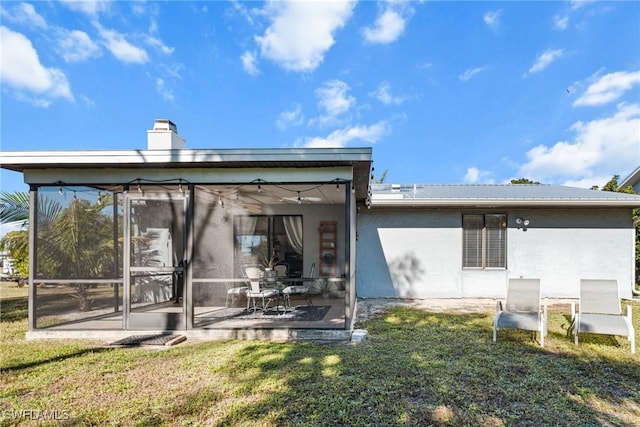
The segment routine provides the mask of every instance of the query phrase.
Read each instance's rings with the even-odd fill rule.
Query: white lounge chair
[[[528,330],[538,332],[540,336],[540,345],[544,348],[544,340],[547,333],[547,310],[546,303],[541,310],[540,283],[540,279],[509,279],[505,306],[503,309],[501,300],[496,302],[496,313],[493,324],[493,341],[496,342],[498,329],[504,328]]]
[[[577,314],[574,302],[571,307],[572,317],[572,329],[575,345],[578,345],[579,333],[586,333],[624,336],[631,342],[631,353],[635,353],[635,333],[632,321],[632,312],[631,305],[627,305],[626,316],[622,315],[622,309],[617,280],[604,280],[582,279],[580,283],[580,296]]]

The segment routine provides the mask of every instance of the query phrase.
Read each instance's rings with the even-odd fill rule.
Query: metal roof
[[[640,166],[637,168],[626,177],[618,186],[623,187],[630,186],[635,188],[640,182]]]
[[[554,185],[530,184],[478,185],[410,184],[406,185],[388,184],[372,184],[371,189],[371,207],[423,207],[428,206],[435,207],[458,206],[476,207],[519,206],[616,206],[640,207],[640,195],[585,189]]]

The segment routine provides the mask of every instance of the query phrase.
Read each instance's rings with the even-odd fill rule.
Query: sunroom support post
[[[352,261],[355,261],[352,257],[355,253],[355,240],[352,235],[355,230],[355,213],[351,211],[355,205],[353,201],[354,196],[351,191],[351,186],[349,182],[344,185],[345,196],[345,234],[344,238],[346,243],[345,246],[345,266],[344,270],[345,286],[345,330],[351,327],[355,305],[354,292],[355,284],[352,277]]]
[[[183,304],[185,305],[186,325],[186,329],[193,329],[194,325],[193,288],[192,290],[192,271],[191,266],[193,257],[194,237],[194,228],[195,188],[195,184],[188,184],[188,191],[189,196],[188,200],[187,211],[185,217],[186,236],[185,241],[185,259],[183,275]]]
[[[36,186],[30,186],[29,197],[30,195],[29,212],[29,225],[28,229],[29,239],[29,248],[30,252],[29,256],[28,273],[28,330],[31,331],[35,330],[37,325],[36,316],[36,286],[34,282],[37,262],[37,249],[36,245],[37,227],[37,209],[38,211],[37,199],[38,192]]]
[[[119,265],[118,248],[118,236],[119,238],[118,229],[119,226],[118,221],[118,204],[117,193],[114,191],[112,194],[112,199],[113,209],[112,208],[113,221],[113,276],[116,277],[118,276]],[[115,281],[112,285],[114,290],[114,312],[119,312],[119,283]]]

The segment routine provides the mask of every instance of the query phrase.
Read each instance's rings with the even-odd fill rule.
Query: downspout
[[[640,297],[640,291],[635,288],[635,284],[632,284],[632,288],[631,288],[633,296]],[[636,228],[640,227],[640,217],[638,217],[633,221],[634,228]]]

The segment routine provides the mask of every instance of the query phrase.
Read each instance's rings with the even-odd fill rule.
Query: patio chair
[[[288,269],[288,265],[283,263],[282,263],[274,265],[274,269],[277,273],[277,277],[287,277]]]
[[[635,353],[635,333],[632,321],[632,310],[631,305],[627,305],[627,311],[626,316],[622,315],[622,309],[617,280],[603,280],[581,279],[580,284],[579,310],[576,314],[575,303],[571,305],[572,325],[575,345],[578,345],[579,333],[586,333],[610,335],[624,336],[631,342],[631,353]]]
[[[308,283],[302,282],[300,285],[294,285],[285,287],[282,291],[282,294],[284,298],[285,305],[285,309],[291,309],[291,300],[290,302],[291,295],[304,295],[308,306],[312,306],[313,304],[311,298],[311,289]],[[315,272],[315,263],[311,264],[309,279],[313,279],[313,276]]]
[[[544,340],[547,333],[547,308],[545,303],[541,311],[540,279],[509,279],[505,306],[503,310],[502,301],[497,301],[496,306],[496,313],[493,324],[493,341],[496,342],[498,329],[503,328],[527,330],[540,333],[540,345],[544,348]]]
[[[247,311],[249,311],[251,301],[253,304],[253,312],[255,313],[257,309],[256,300],[261,298],[261,308],[264,313],[273,299],[278,297],[278,290],[274,289],[264,289],[259,285],[264,274],[263,270],[258,267],[245,267],[245,274],[249,280],[249,288],[246,294],[247,298]]]
[[[229,303],[231,300],[231,305],[232,307],[240,297],[245,296],[248,290],[248,286],[237,286],[231,282],[225,282],[226,290],[226,294],[225,309],[230,307]],[[220,272],[220,277],[225,278],[229,278],[229,269],[225,266],[221,266],[219,270]]]

